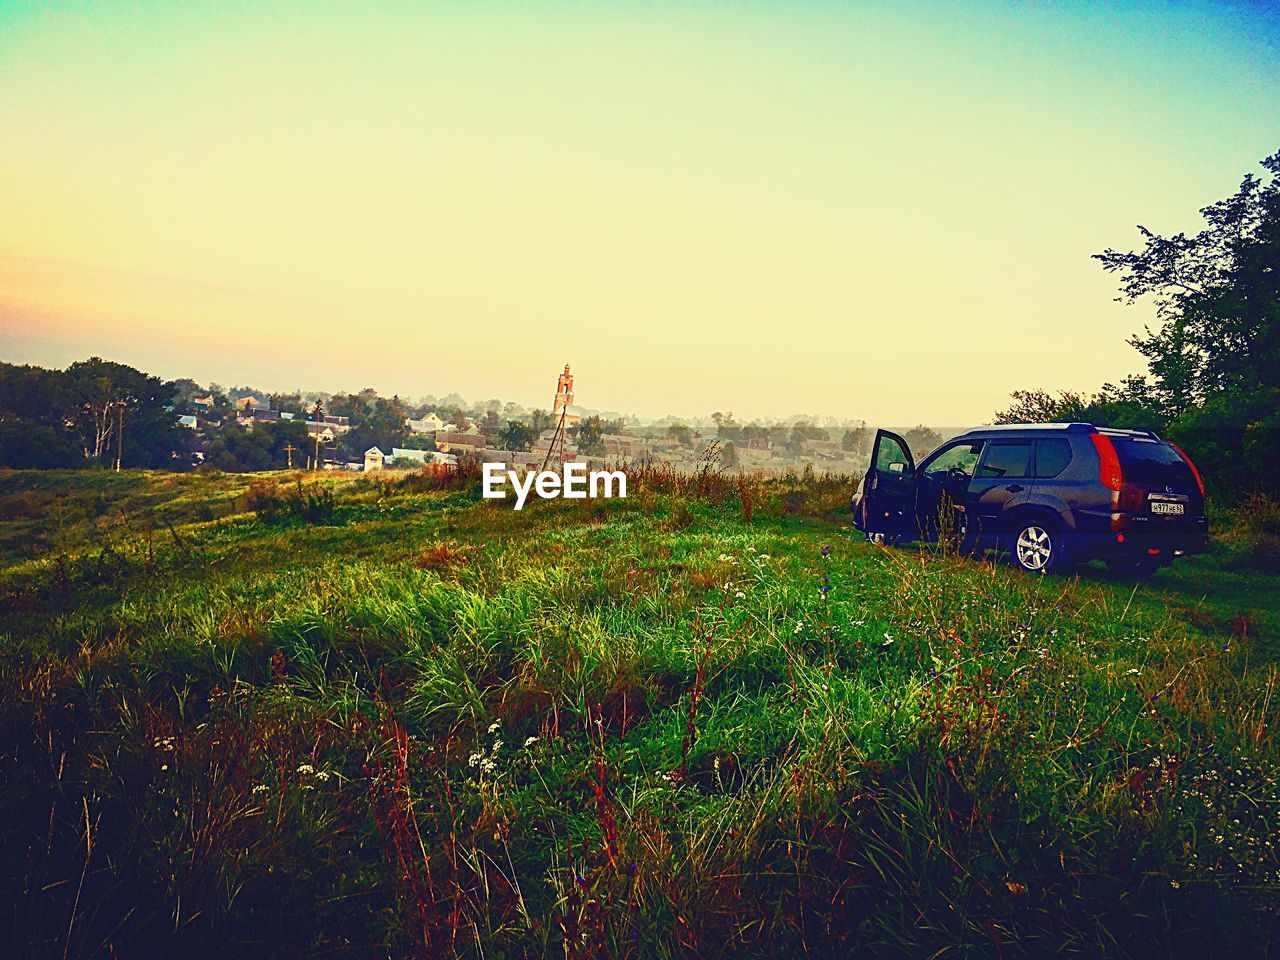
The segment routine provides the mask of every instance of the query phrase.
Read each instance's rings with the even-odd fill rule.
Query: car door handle
[[[1012,484],[1005,487],[1008,492],[1020,492],[1025,488],[1019,484]]]

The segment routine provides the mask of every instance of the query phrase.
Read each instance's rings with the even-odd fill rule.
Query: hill
[[[637,473],[626,500],[533,502],[520,512],[422,477],[249,476],[73,471],[0,474],[0,913],[11,956],[169,955],[556,956],[999,955],[1262,955],[1275,940],[1280,879],[1280,790],[1276,735],[1280,576],[1235,568],[1219,549],[1134,588],[1086,568],[1074,577],[1028,578],[995,561],[870,546],[845,522],[850,478],[797,476],[765,481]]]

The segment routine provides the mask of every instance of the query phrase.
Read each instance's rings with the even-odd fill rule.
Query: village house
[[[193,415],[182,415],[177,418],[178,425],[196,431],[199,426],[197,417]]]
[[[438,451],[445,453],[477,453],[488,445],[488,438],[478,431],[474,433],[447,431],[438,431],[434,437]]]
[[[383,469],[385,455],[376,445],[365,451],[364,458],[363,468],[365,472]]]
[[[407,421],[409,429],[412,433],[427,434],[433,434],[446,428],[446,423],[433,412],[428,412],[425,416],[419,419],[411,419]]]

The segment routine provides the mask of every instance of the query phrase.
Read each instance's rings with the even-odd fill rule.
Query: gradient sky
[[[1163,232],[1195,228],[1198,208],[1225,195],[1280,144],[1280,20],[1262,6],[1209,4],[461,3],[26,4],[0,1],[0,360],[58,365],[96,353],[166,375],[277,388],[359,389],[549,403],[559,367],[571,361],[583,405],[655,416],[733,410],[740,419],[807,413],[953,426],[986,421],[1014,387],[1089,388],[1142,367],[1125,340],[1150,314],[1114,303],[1115,283],[1088,256],[1108,246],[1134,246],[1137,222]]]

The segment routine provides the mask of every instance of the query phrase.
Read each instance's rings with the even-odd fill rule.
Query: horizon
[[[1139,244],[1138,222],[1162,234],[1199,228],[1195,211],[1231,190],[1280,144],[1280,18],[1260,5],[1214,3],[1021,8],[929,3],[910,10],[818,4],[601,6],[528,9],[501,3],[424,9],[227,5],[211,11],[142,4],[124,7],[6,5],[0,16],[0,105],[11,142],[0,168],[0,357],[54,367],[97,354],[162,376],[291,392],[302,382],[351,393],[372,385],[381,395],[490,397],[541,408],[566,357],[582,379],[582,406],[654,420],[732,410],[739,422],[803,416],[936,425],[988,422],[1014,389],[1091,390],[1145,367],[1126,340],[1153,319],[1149,307],[1116,304],[1116,284],[1090,256]],[[1048,352],[1045,328],[1062,331]]]

